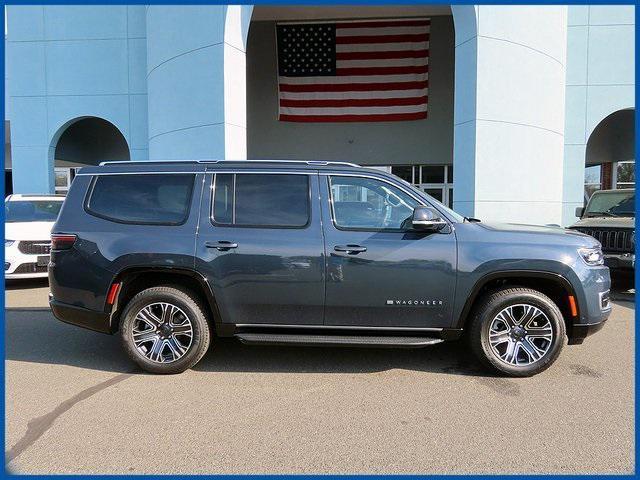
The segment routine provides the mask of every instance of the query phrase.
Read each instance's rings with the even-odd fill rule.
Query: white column
[[[469,34],[466,40],[456,38],[456,93],[454,157],[455,206],[463,213],[488,220],[534,223],[538,224],[561,223],[562,214],[566,41],[566,6],[476,6],[477,35]]]

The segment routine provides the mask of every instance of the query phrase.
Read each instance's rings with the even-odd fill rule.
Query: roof
[[[236,164],[241,164],[245,165],[249,163],[268,164],[287,164],[306,165],[314,167],[332,165],[338,165],[356,167],[360,166],[354,163],[338,161],[316,160],[289,160],[271,159],[231,160],[160,160],[138,161],[111,161],[101,162],[99,166],[114,165],[126,165],[139,164],[143,165],[147,164],[200,164],[213,165]]]
[[[221,169],[265,169],[288,170],[292,169],[301,170],[320,170],[329,169],[352,170],[365,171],[365,168],[353,163],[333,161],[315,160],[270,160],[166,160],[102,162],[99,166],[91,166],[85,167],[78,172],[79,175],[89,175],[117,173],[201,173],[207,171],[213,171]]]

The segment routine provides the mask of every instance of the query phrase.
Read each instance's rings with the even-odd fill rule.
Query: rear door
[[[208,192],[203,196],[199,231],[196,242],[196,268],[206,274],[221,312],[223,322],[239,324],[268,324],[321,325],[323,321],[324,293],[324,248],[321,226],[317,172],[312,170],[286,171],[246,170],[213,171],[207,175]]]
[[[406,228],[415,206],[426,203],[418,197],[381,176],[336,173],[320,175],[327,262],[325,325],[342,326],[414,328],[440,328],[450,326],[456,283],[456,239],[452,225],[447,225],[441,232],[414,232]]]

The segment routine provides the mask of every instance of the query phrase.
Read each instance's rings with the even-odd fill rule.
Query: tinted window
[[[7,223],[20,222],[36,222],[40,221],[47,222],[55,222],[63,203],[62,201],[10,201],[5,203],[5,218]]]
[[[216,223],[228,224],[232,223],[240,226],[273,227],[303,227],[308,223],[310,207],[309,200],[309,184],[307,175],[279,174],[216,174],[213,213],[213,218]]]
[[[230,224],[233,222],[233,188],[234,174],[217,174],[215,178],[214,199],[213,216],[215,223]]]
[[[109,175],[97,176],[87,206],[88,210],[94,214],[112,220],[128,223],[176,225],[183,223],[187,218],[194,179],[194,175],[170,174],[140,174],[138,175]]]
[[[331,176],[330,181],[330,187],[332,199],[334,222],[337,227],[346,228],[379,230],[390,229],[402,229],[404,223],[412,217],[413,209],[419,203],[401,190],[385,182],[369,178]]]

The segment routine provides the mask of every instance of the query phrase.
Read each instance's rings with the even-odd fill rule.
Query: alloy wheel
[[[169,363],[179,360],[188,352],[193,340],[193,325],[187,314],[177,306],[166,302],[156,302],[148,305],[139,310],[134,319],[132,330],[132,336],[135,347],[140,354],[150,360],[157,363]]]
[[[489,328],[489,341],[492,351],[502,362],[514,366],[528,366],[542,359],[551,348],[554,334],[551,322],[545,313],[537,307],[529,304],[515,304],[502,309],[493,319]]]

